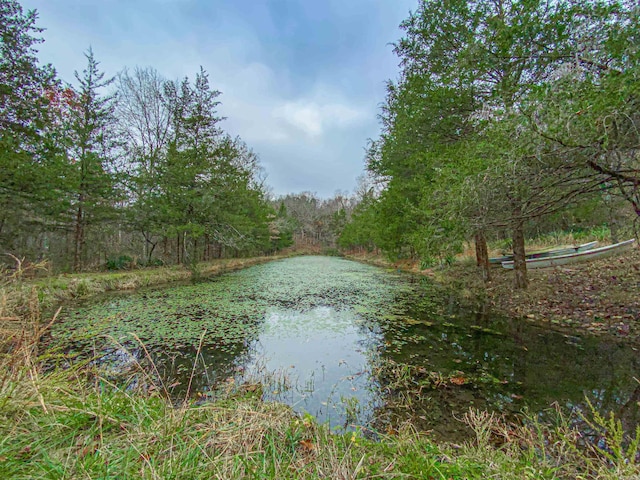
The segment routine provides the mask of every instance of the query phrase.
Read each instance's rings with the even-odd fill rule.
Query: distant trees
[[[310,192],[303,192],[298,194],[288,194],[275,200],[278,212],[276,219],[279,231],[286,232],[285,235],[291,235],[293,242],[299,246],[314,246],[334,248],[337,246],[337,241],[346,225],[355,204],[355,199],[339,192],[334,197],[323,200]]]
[[[87,65],[81,74],[76,73],[76,85],[62,85],[51,66],[39,67],[35,47],[38,43],[35,11],[25,13],[15,0],[0,1],[1,28],[0,95],[0,239],[3,253],[52,260],[57,268],[78,271],[104,262],[113,255],[143,264],[158,262],[194,263],[209,258],[271,251],[270,222],[275,212],[268,200],[258,157],[240,138],[232,138],[220,127],[223,119],[217,114],[220,93],[211,87],[207,73],[201,68],[193,80],[168,81],[152,68],[125,69],[114,79],[107,79],[91,49],[86,53]]]

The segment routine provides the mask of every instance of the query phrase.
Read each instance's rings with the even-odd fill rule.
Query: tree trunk
[[[182,233],[183,238],[182,239],[182,253],[181,251],[182,259],[182,263],[186,265],[187,265],[190,259],[188,258],[189,256],[188,248],[187,244],[188,238],[187,233],[186,231]]]
[[[84,218],[83,201],[84,199],[82,195],[80,195],[79,200],[76,216],[76,221],[74,239],[74,259],[73,268],[74,272],[79,272],[81,269],[82,247],[84,242],[84,224],[83,226]]]
[[[167,259],[167,244],[168,240],[166,236],[163,236],[162,240],[160,241],[161,243],[161,247],[162,251],[160,254],[164,263],[166,263]]]
[[[520,206],[514,207],[513,218],[513,224],[512,237],[514,260],[514,273],[515,271],[514,284],[515,288],[520,289],[526,289],[528,285],[525,251],[524,230],[524,222],[521,216],[521,210]]]
[[[148,254],[147,263],[150,264],[155,249],[157,245],[157,242],[153,243],[152,244],[151,249],[150,249]]]
[[[489,282],[491,278],[489,260],[487,244],[485,235],[483,230],[479,230],[475,235],[475,241],[476,257],[477,265],[481,270],[482,277],[485,282]]]

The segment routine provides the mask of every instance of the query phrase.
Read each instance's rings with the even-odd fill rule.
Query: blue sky
[[[379,129],[377,115],[385,94],[385,80],[396,77],[398,69],[391,45],[402,35],[397,26],[417,4],[417,0],[99,0],[21,0],[23,8],[38,10],[45,43],[39,47],[41,61],[53,64],[64,81],[72,81],[74,69],[80,71],[86,66],[83,54],[90,45],[107,75],[114,75],[125,67],[154,67],[167,78],[194,77],[201,64],[208,72],[212,86],[222,92],[220,114],[226,117],[223,128],[230,133],[242,137],[259,156],[274,194],[310,191],[327,198],[337,191],[351,192],[364,168],[364,149],[367,139],[376,137]]]

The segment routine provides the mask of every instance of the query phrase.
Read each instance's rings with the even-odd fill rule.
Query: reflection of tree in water
[[[215,347],[205,346],[199,351],[197,345],[176,349],[164,349],[153,353],[152,355],[156,368],[173,399],[179,401],[188,398],[203,398],[210,394],[220,383],[236,376],[246,362],[250,354],[247,341],[226,346],[224,350]]]
[[[91,358],[100,369],[100,375],[116,385],[147,390],[155,390],[168,395],[176,402],[191,398],[202,398],[210,395],[219,383],[235,376],[250,356],[249,341],[227,344],[222,347],[205,345],[199,350],[198,345],[172,348],[167,346],[153,348],[130,342],[114,347],[112,343],[105,342],[100,347],[95,349],[93,357],[82,356],[86,359]],[[74,356],[73,361],[77,362],[81,360],[79,356]]]
[[[638,419],[638,384],[631,379],[640,376],[636,352],[609,338],[572,338],[537,327],[525,321],[497,318],[484,309],[476,312],[462,310],[455,297],[436,290],[425,278],[402,277],[343,260],[310,257],[256,267],[195,286],[183,286],[117,299],[105,305],[81,311],[61,324],[58,332],[66,334],[85,358],[102,357],[100,364],[129,385],[166,388],[177,402],[190,393],[205,394],[230,377],[244,379],[242,367],[254,364],[255,347],[267,327],[266,311],[275,308],[286,322],[275,325],[287,329],[287,336],[305,335],[327,347],[338,363],[340,352],[350,349],[365,352],[363,363],[371,367],[373,388],[379,399],[347,389],[344,396],[364,402],[365,420],[375,408],[374,425],[382,429],[408,418],[421,429],[434,429],[443,438],[465,435],[463,424],[457,420],[472,407],[517,414],[524,406],[538,414],[556,402],[563,407],[585,409],[585,393],[599,409],[620,413],[626,426],[634,425]],[[270,344],[277,352],[291,351],[288,358],[276,359],[287,367],[301,356],[313,363],[313,351],[289,349],[276,338]],[[385,365],[407,365],[402,383],[388,375]],[[107,335],[126,340],[124,349],[107,342]],[[335,326],[342,334],[321,336],[323,321],[329,332]],[[198,340],[205,327],[207,332],[202,350],[198,351]],[[143,349],[127,332],[136,332],[145,344]],[[346,372],[364,379],[367,368]],[[353,336],[353,344],[345,344],[345,330]],[[77,339],[84,332],[93,334],[88,341]],[[345,376],[339,364],[334,375]],[[315,387],[333,388],[318,381]]]
[[[384,340],[387,347],[381,353],[382,361],[419,367],[428,372],[436,372],[444,379],[466,379],[461,386],[446,380],[435,388],[416,389],[417,378],[406,380],[406,391],[388,391],[389,378],[377,378],[388,408],[379,408],[376,414],[379,429],[385,424],[397,424],[407,419],[444,437],[454,438],[465,430],[458,420],[470,407],[487,408],[508,414],[520,412],[525,407],[531,412],[543,412],[556,403],[568,409],[588,410],[586,398],[601,412],[612,411],[620,416],[625,427],[633,430],[639,418],[640,385],[632,379],[640,372],[636,351],[614,339],[603,337],[572,337],[537,327],[525,321],[497,318],[484,311],[473,313],[465,312],[450,301],[444,310],[446,315],[421,317],[421,311],[412,311],[413,322],[395,330],[385,329]]]

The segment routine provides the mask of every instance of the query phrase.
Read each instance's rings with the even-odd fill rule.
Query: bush
[[[163,266],[166,264],[165,263],[162,259],[158,258],[152,258],[144,264],[140,264],[149,267],[158,267]]]
[[[130,256],[126,255],[122,255],[115,258],[111,258],[106,261],[105,266],[106,270],[123,270],[132,268],[133,260]]]

